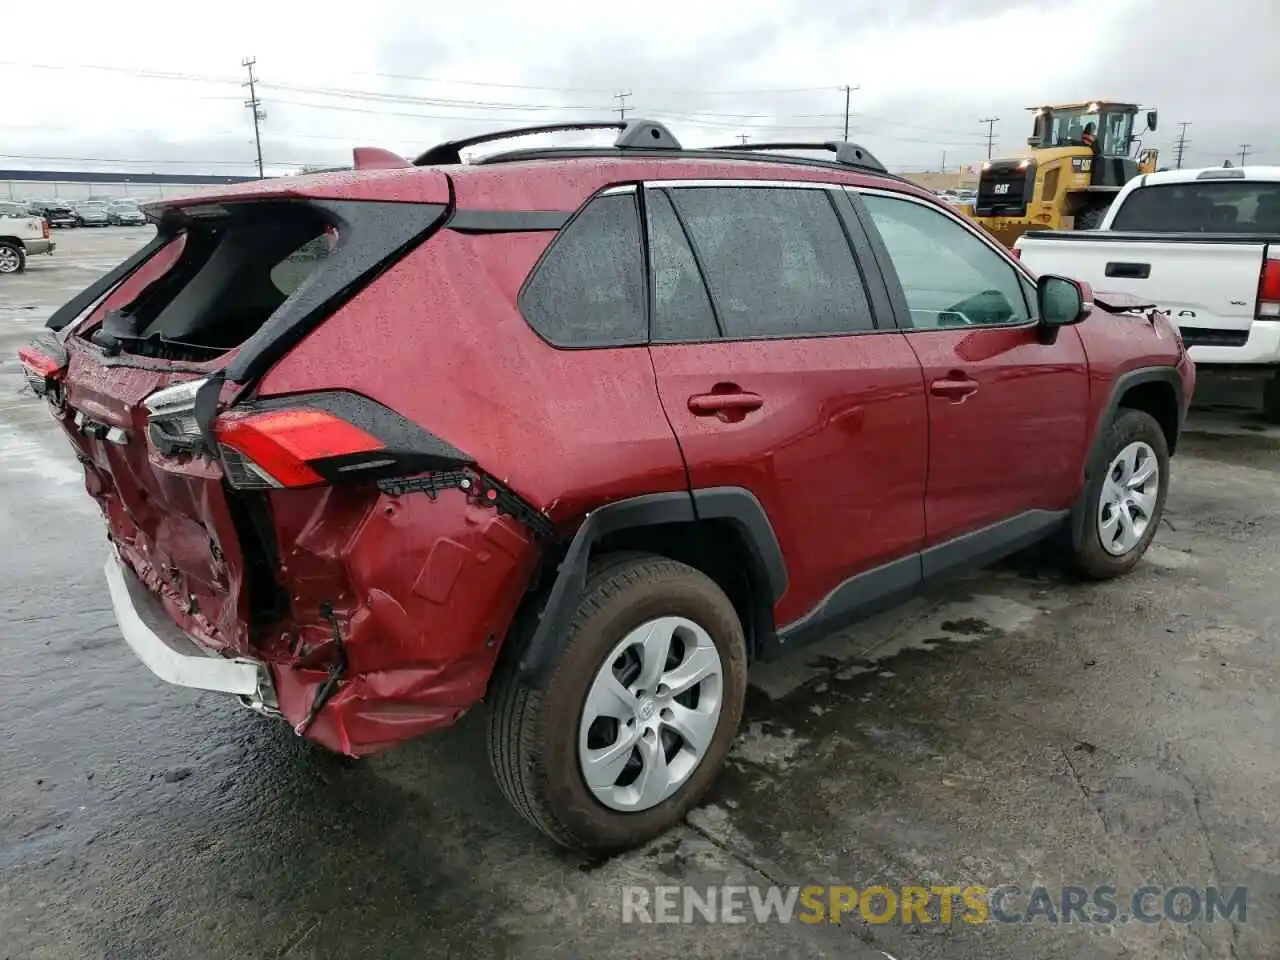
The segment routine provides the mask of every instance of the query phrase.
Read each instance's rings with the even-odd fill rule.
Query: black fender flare
[[[560,562],[532,632],[521,654],[520,670],[526,676],[539,674],[549,663],[566,633],[585,586],[592,550],[603,537],[627,529],[671,523],[695,523],[706,520],[727,520],[736,526],[747,547],[747,556],[743,558],[756,582],[766,586],[768,613],[787,588],[787,571],[779,543],[764,508],[750,491],[734,486],[641,495],[603,505],[587,514],[578,528]]]
[[[1186,413],[1186,404],[1182,380],[1177,368],[1172,366],[1151,366],[1133,369],[1120,374],[1113,383],[1106,403],[1095,425],[1090,451],[1086,462],[1083,486],[1079,498],[1072,509],[1069,524],[1072,545],[1078,547],[1082,540],[1088,493],[1091,484],[1098,471],[1106,466],[1102,463],[1103,443],[1107,426],[1115,416],[1125,394],[1133,388],[1143,383],[1160,382],[1169,384],[1174,391],[1177,407],[1176,435],[1181,433]]]

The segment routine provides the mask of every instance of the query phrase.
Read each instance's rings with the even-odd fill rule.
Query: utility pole
[[[987,138],[987,159],[992,158],[994,137],[994,123],[999,122],[999,118],[980,118],[978,123],[988,125]]]
[[[941,165],[940,172],[945,174],[946,170],[946,159],[947,151],[944,149],[942,152]]]
[[[626,105],[626,98],[632,95],[632,91],[628,90],[614,95],[614,98],[619,101],[619,106],[618,110],[620,120],[625,121],[625,116],[628,109]]]
[[[1181,169],[1182,165],[1185,148],[1188,142],[1186,136],[1186,130],[1191,124],[1188,122],[1179,122],[1181,130],[1175,144],[1176,154],[1175,158],[1176,164],[1176,169]]]
[[[1246,163],[1246,158],[1251,149],[1251,144],[1247,143],[1240,144],[1240,166],[1244,167]]]
[[[737,135],[741,143],[745,145],[748,141],[748,135],[744,134]]]
[[[843,141],[848,142],[849,134],[851,103],[851,93],[860,89],[860,85],[845,85],[841,88],[845,93],[844,125],[843,130]]]
[[[244,102],[244,106],[252,111],[254,126],[257,166],[260,179],[264,179],[264,171],[260,133],[260,122],[266,118],[266,114],[261,108],[261,102],[256,95],[256,77],[254,68],[256,64],[256,57],[247,57],[242,60],[242,64],[248,71],[248,81],[244,85],[250,90],[250,99]]]

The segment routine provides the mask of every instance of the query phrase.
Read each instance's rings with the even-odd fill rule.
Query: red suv
[[[461,151],[514,132],[442,144],[412,162],[362,148],[351,171],[257,182],[150,207],[156,239],[60,309],[21,360],[73,444],[109,533],[108,590],[125,639],[147,667],[167,682],[229,693],[332,750],[359,756],[446,725],[487,698],[492,765],[505,796],[535,825],[566,846],[616,851],[655,836],[696,803],[717,773],[740,723],[749,663],[783,653],[949,577],[1051,536],[1084,576],[1106,579],[1131,569],[1155,535],[1195,372],[1172,325],[1157,312],[1130,312],[1066,278],[1031,275],[984,232],[850,143],[686,150],[657,122],[627,122],[612,147],[517,150],[462,164]]]

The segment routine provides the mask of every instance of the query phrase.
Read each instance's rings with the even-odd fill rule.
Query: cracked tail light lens
[[[297,488],[326,483],[325,479],[312,464],[318,461],[370,453],[384,448],[382,441],[358,427],[327,411],[313,408],[300,408],[258,412],[230,412],[219,417],[213,428],[228,482],[237,489]]]
[[[67,370],[67,361],[50,356],[33,344],[18,349],[18,356],[27,382],[37,396],[45,396],[49,394],[51,386],[61,382],[65,377]]]

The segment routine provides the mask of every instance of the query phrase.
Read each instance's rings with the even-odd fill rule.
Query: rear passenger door
[[[902,332],[876,328],[876,306],[889,313],[884,289],[867,283],[851,251],[850,238],[867,247],[861,233],[846,235],[853,209],[841,191],[824,185],[709,182],[648,184],[644,196],[649,242],[651,295],[651,351],[663,406],[680,442],[693,488],[746,487],[768,512],[786,562],[789,584],[774,613],[780,627],[802,620],[848,577],[916,553],[924,536],[923,499],[927,464],[926,411],[920,367]],[[912,558],[897,571],[915,584],[919,563]]]
[[[925,201],[889,192],[859,191],[860,209],[875,243],[884,245],[878,258],[898,304],[899,321],[922,365],[927,389],[930,439],[926,546],[946,546],[924,557],[925,576],[999,550],[1021,536],[1035,536],[1037,524],[1053,522],[1052,512],[1067,509],[1078,494],[1088,425],[1088,365],[1077,330],[1063,327],[1053,342],[1043,342],[1035,317],[1035,287],[1002,250],[958,216]],[[957,543],[954,538],[991,526],[986,536]]]

